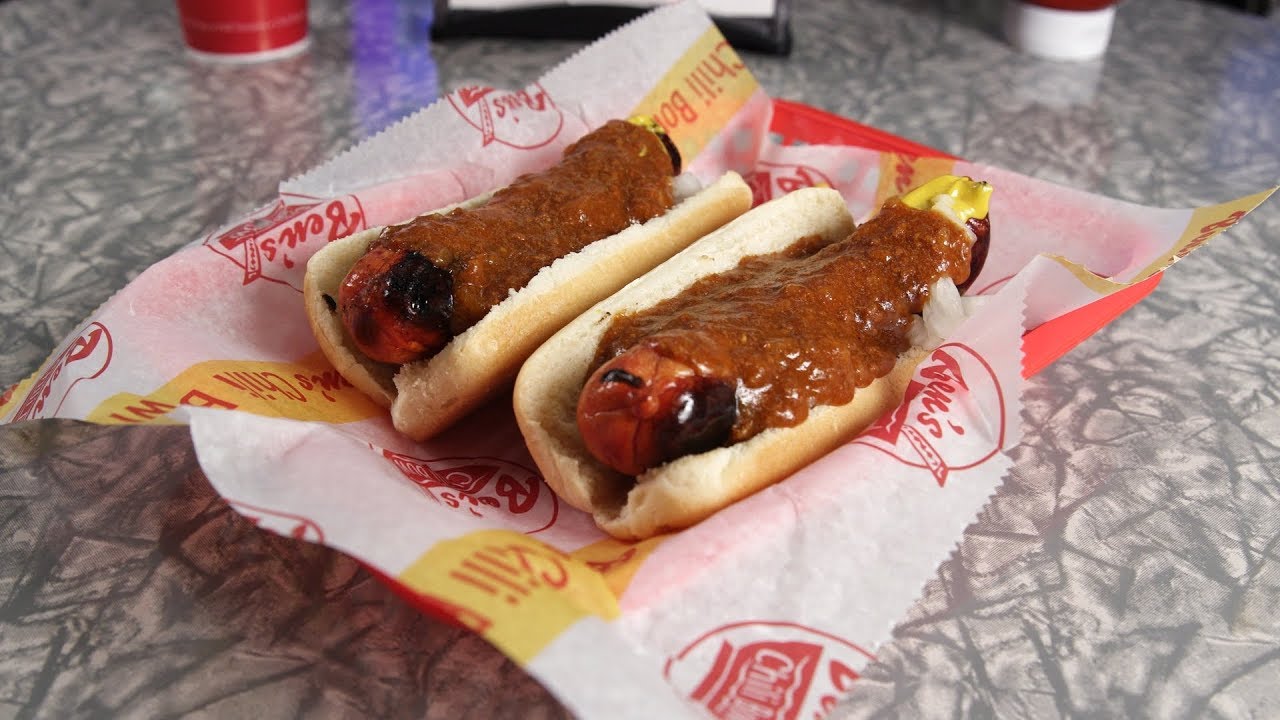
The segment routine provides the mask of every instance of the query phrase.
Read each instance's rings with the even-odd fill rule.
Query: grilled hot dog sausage
[[[542,267],[597,240],[662,214],[673,205],[672,177],[679,173],[679,157],[670,141],[650,123],[612,121],[566,148],[561,163],[545,172],[521,176],[478,208],[418,217],[406,223],[385,228],[364,256],[353,266],[339,290],[338,308],[350,337],[367,357],[381,362],[401,364],[429,357],[439,351],[452,337],[471,327],[513,290],[523,287]]]

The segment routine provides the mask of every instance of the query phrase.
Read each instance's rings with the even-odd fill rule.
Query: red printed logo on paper
[[[517,464],[496,458],[478,457],[425,460],[383,449],[383,454],[410,480],[438,503],[479,518],[503,516],[516,522],[521,532],[532,534],[545,530],[554,524],[558,516],[558,501],[536,472]]]
[[[1176,257],[1180,259],[1185,257],[1213,237],[1233,226],[1248,213],[1242,210],[1237,210],[1221,220],[1207,224],[1201,227],[1198,234],[1194,237],[1183,247],[1176,252]]]
[[[1002,389],[994,371],[982,356],[963,344],[946,344],[935,350],[917,369],[898,408],[887,414],[854,442],[875,447],[910,465],[928,469],[940,486],[944,486],[950,471],[972,468],[992,458],[1003,447],[1006,422]],[[977,407],[977,398],[995,397],[998,404],[991,432],[980,432],[982,425],[986,425],[981,408]]]
[[[557,137],[563,125],[562,113],[542,86],[536,83],[523,90],[512,92],[484,86],[465,87],[448,96],[449,102],[466,121],[481,133],[483,147],[495,142],[519,149],[531,149],[545,146]]]
[[[851,688],[858,676],[855,669],[873,657],[868,652],[838,637],[793,623],[777,622],[748,622],[728,625],[704,634],[675,656],[669,658],[664,669],[664,676],[683,696],[706,709],[714,717],[723,720],[792,720],[824,717]]]
[[[900,153],[895,153],[896,160],[893,165],[894,175],[894,189],[898,195],[904,193],[913,187],[916,173],[915,162],[919,159],[917,156]]]
[[[821,171],[806,165],[791,165],[762,162],[745,178],[753,193],[753,204],[758,205],[796,190],[808,187],[834,187],[833,183]]]
[[[113,356],[113,345],[110,333],[105,326],[98,322],[93,322],[85,328],[33,383],[27,395],[13,417],[13,421],[50,417],[56,415],[72,390],[77,384],[99,377],[107,368]]]
[[[280,535],[319,544],[324,542],[324,533],[316,522],[306,517],[292,513],[264,508],[237,501],[228,500],[228,504],[235,510],[256,526]]]
[[[281,199],[238,224],[220,231],[205,240],[205,246],[235,263],[244,271],[243,283],[247,285],[260,279],[288,285],[300,291],[307,258],[322,245],[365,228],[365,216],[358,200],[352,195],[340,199],[324,201],[314,199],[291,198],[289,204]]]

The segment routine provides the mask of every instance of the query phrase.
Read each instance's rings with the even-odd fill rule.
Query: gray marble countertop
[[[1280,711],[1280,285],[1275,282],[1280,205],[1275,199],[1170,272],[1151,297],[1033,379],[1015,470],[884,646],[836,715],[997,716],[1267,717]],[[0,718],[144,717],[559,717],[566,714],[553,697],[480,638],[418,614],[348,558],[330,550],[262,533],[228,509],[203,479],[184,428],[118,429],[63,421],[0,427]],[[23,379],[94,308],[152,263],[212,228],[273,198],[276,186],[455,87],[470,83],[515,87],[535,78],[581,43],[483,40],[427,41],[420,2],[312,0],[313,45],[298,58],[244,67],[205,66],[185,56],[172,2],[148,1],[10,0],[0,10],[0,387]],[[1146,205],[1184,207],[1223,201],[1269,187],[1280,180],[1280,16],[1260,18],[1189,0],[1125,1],[1104,61],[1063,65],[1019,56],[998,37],[999,2],[798,2],[791,58],[746,55],[770,95],[805,102],[964,157]]]

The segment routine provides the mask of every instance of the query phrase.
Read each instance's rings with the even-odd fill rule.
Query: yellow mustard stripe
[[[758,87],[758,83],[732,48],[714,25],[694,43],[647,95],[628,115],[652,116],[665,129],[680,153],[684,166],[688,167],[699,153],[746,103]]]
[[[988,214],[990,198],[993,188],[989,183],[952,175],[941,175],[920,185],[901,196],[902,203],[919,210],[928,210],[934,207],[934,199],[941,195],[949,196],[951,200],[951,210],[962,223],[972,218],[985,218]]]
[[[1136,275],[1131,282],[1139,282],[1163,270],[1190,253],[1198,247],[1233,225],[1263,202],[1280,187],[1276,186],[1264,191],[1216,205],[1195,209],[1182,234],[1172,247]]]
[[[581,561],[528,536],[509,530],[485,530],[437,543],[400,574],[399,579],[409,587],[463,609],[483,636],[518,663],[526,664],[568,627],[589,615],[611,620],[620,614],[617,600],[601,573]]]
[[[384,412],[334,370],[321,353],[317,352],[295,363],[225,360],[204,361],[191,366],[157,389],[147,394],[119,393],[105,400],[85,418],[91,422],[106,424],[173,424],[170,413],[182,405],[233,409],[271,417],[340,423],[362,420]]]

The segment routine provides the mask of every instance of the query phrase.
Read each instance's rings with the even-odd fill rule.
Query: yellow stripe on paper
[[[1056,262],[1068,271],[1087,288],[1100,296],[1105,296],[1123,289],[1133,283],[1119,283],[1100,276],[1085,267],[1062,256],[1056,255],[1048,255],[1047,257]]]
[[[900,153],[885,152],[881,154],[880,171],[873,207],[877,209],[889,198],[901,195],[939,176],[952,174],[956,160],[948,158],[921,157]]]
[[[119,393],[107,399],[85,418],[91,422],[106,424],[175,424],[171,413],[181,406],[212,407],[242,411],[272,417],[340,423],[362,420],[385,412],[343,378],[319,352],[294,363],[224,360],[200,362],[183,371],[159,388],[147,394]]]
[[[597,542],[572,552],[570,555],[600,573],[610,590],[616,598],[620,598],[646,558],[669,536],[662,535],[631,543],[609,538]]]
[[[657,120],[667,132],[679,150],[683,162],[687,166],[745,104],[758,88],[758,83],[737,54],[714,25],[695,42],[629,115],[648,115]]]
[[[27,378],[3,390],[0,394],[0,420],[6,417],[17,409],[25,399],[31,388],[39,371],[38,371]]]
[[[529,536],[511,530],[484,530],[435,544],[398,577],[408,587],[466,611],[471,626],[518,663],[525,664],[574,623],[591,615],[610,621],[620,614],[617,600],[602,574],[581,560],[561,552]]]
[[[1159,257],[1134,277],[1133,282],[1141,281],[1163,270],[1187,255],[1206,242],[1235,224],[1264,201],[1280,187],[1278,186],[1258,193],[1216,205],[1194,209],[1188,223],[1179,239],[1167,253]]]

